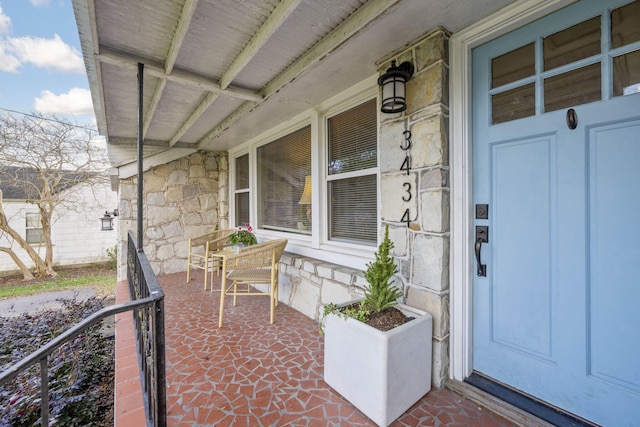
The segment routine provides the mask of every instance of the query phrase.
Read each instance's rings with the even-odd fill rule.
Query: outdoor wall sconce
[[[397,67],[395,59],[391,64],[386,73],[379,77],[378,83],[382,88],[382,97],[381,112],[386,113],[397,113],[406,110],[406,84],[412,76],[414,71],[412,63],[405,61]]]
[[[101,231],[108,231],[113,230],[113,219],[118,216],[118,209],[115,209],[111,212],[105,211],[105,213],[103,217],[98,219],[102,220],[101,221],[101,225],[102,225]]]

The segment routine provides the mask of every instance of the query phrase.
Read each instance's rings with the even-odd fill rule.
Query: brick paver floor
[[[165,293],[167,377],[167,413],[169,426],[376,426],[323,381],[323,341],[316,322],[284,304],[277,306],[274,325],[268,323],[268,299],[264,297],[242,297],[235,308],[230,301],[226,303],[223,329],[217,329],[217,317],[220,294],[202,290],[202,276],[195,272],[190,283],[186,284],[186,273],[158,276]],[[446,389],[433,389],[395,422],[391,426],[459,426],[506,427],[514,424]],[[116,402],[116,426],[127,426],[126,415],[136,413],[131,407],[122,414]],[[125,339],[124,332],[118,331],[118,341]],[[120,362],[117,369],[127,369]]]

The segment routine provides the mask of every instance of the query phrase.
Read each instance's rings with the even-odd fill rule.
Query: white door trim
[[[450,128],[451,200],[450,301],[450,378],[462,381],[472,373],[472,338],[473,298],[472,289],[474,269],[474,261],[472,249],[473,237],[473,184],[472,143],[471,50],[476,47],[577,1],[578,0],[519,0],[452,36],[450,42]]]

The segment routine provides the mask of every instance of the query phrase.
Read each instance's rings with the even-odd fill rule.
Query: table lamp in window
[[[312,191],[311,176],[305,176],[305,182],[302,195],[299,201],[298,205],[306,205],[306,217],[310,225],[311,221],[312,211],[311,207],[312,203],[311,197],[312,195]]]

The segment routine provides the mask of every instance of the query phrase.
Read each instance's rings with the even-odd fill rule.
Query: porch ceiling
[[[455,32],[509,4],[514,0],[225,0],[72,0],[99,129],[107,139],[112,166],[120,166],[134,161],[137,130],[137,63],[145,63],[143,116],[146,156],[161,154],[166,161],[183,156],[191,150],[227,150],[314,106],[377,72],[377,65],[391,53],[439,25]]]

